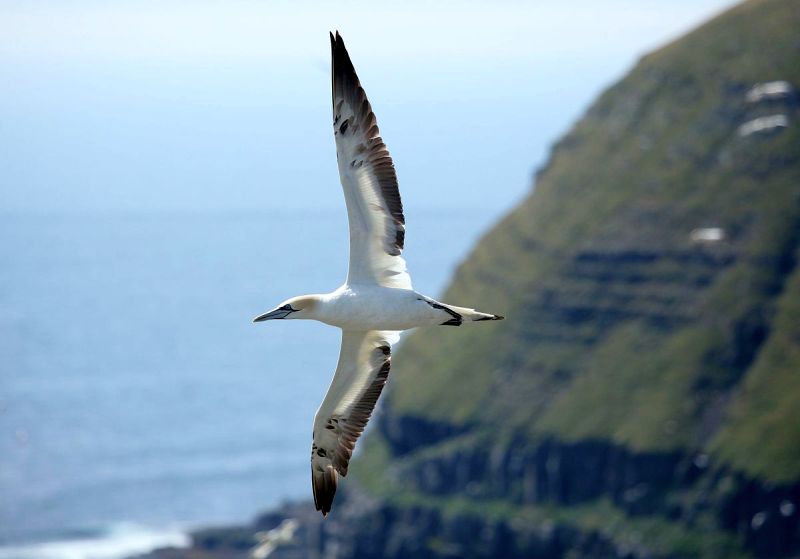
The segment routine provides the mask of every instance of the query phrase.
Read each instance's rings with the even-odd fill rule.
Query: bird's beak
[[[268,320],[278,319],[282,319],[284,318],[293,312],[292,310],[282,309],[279,308],[258,316],[253,319],[253,322],[260,322]]]

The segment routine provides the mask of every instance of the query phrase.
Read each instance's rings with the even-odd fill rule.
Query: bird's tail
[[[503,320],[504,316],[489,313],[485,313],[474,309],[460,307],[448,306],[453,310],[462,316],[463,322],[472,322],[492,320]]]
[[[441,324],[446,325],[460,326],[466,323],[473,322],[499,320],[503,320],[504,316],[488,313],[481,312],[471,308],[460,307],[451,305],[442,305],[452,318]]]

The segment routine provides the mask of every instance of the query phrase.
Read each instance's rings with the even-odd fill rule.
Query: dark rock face
[[[519,504],[536,504],[549,502],[570,505],[607,497],[630,513],[649,514],[659,507],[656,501],[660,492],[689,484],[697,479],[701,471],[690,458],[679,453],[635,453],[603,441],[583,441],[571,444],[550,440],[534,446],[522,439],[493,446],[479,445],[426,460],[414,461],[393,471],[398,483],[425,494],[442,495],[468,493],[473,497],[487,499],[510,499]]]
[[[664,517],[691,526],[698,514],[711,510],[720,526],[743,539],[745,547],[758,557],[786,557],[800,554],[800,483],[788,485],[772,485],[729,472],[710,463],[706,454],[687,455],[678,452],[662,453],[632,452],[625,448],[602,441],[585,441],[566,443],[551,439],[534,445],[520,439],[492,446],[489,441],[450,453],[397,466],[393,472],[397,484],[424,494],[445,496],[466,494],[477,500],[503,499],[521,505],[555,504],[569,506],[607,498],[617,507],[633,517],[643,515]],[[677,501],[675,494],[691,494],[693,498]]]
[[[465,426],[458,427],[443,423],[431,421],[424,418],[383,413],[377,418],[376,423],[380,423],[380,428],[382,432],[386,433],[393,455],[401,456],[425,446],[430,446],[449,438],[459,435],[467,430]]]
[[[720,522],[728,529],[744,535],[746,545],[759,557],[778,557],[797,556],[800,552],[800,512],[797,507],[800,502],[800,483],[788,486],[769,486],[736,475],[737,490],[731,493],[720,502],[719,512]]]
[[[438,509],[421,507],[394,507],[374,501],[365,502],[358,499],[357,507],[351,500],[337,515],[324,521],[316,517],[304,517],[302,532],[294,544],[279,547],[269,556],[274,559],[294,559],[301,556],[310,559],[396,559],[413,558],[417,559],[496,558],[520,559],[534,557],[543,559],[582,558],[619,558],[632,559],[656,557],[642,550],[622,549],[600,534],[580,531],[567,526],[487,519],[479,514],[443,515]],[[170,557],[188,557],[206,552],[219,553],[219,548],[197,548],[190,553]],[[278,511],[285,515],[290,511]]]
[[[596,533],[585,533],[566,526],[546,525],[529,525],[504,521],[489,521],[480,515],[463,515],[445,518],[438,510],[421,508],[394,509],[389,507],[383,507],[369,514],[369,519],[351,517],[346,527],[338,524],[325,525],[324,532],[327,536],[327,544],[321,556],[335,558],[386,559],[417,558],[421,559],[492,558],[520,559],[534,557],[545,559],[580,558],[633,558],[653,556],[616,548],[609,540]],[[375,537],[381,533],[388,537]]]

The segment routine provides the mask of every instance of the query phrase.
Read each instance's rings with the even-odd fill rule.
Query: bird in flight
[[[284,301],[274,309],[255,318],[254,322],[281,319],[309,319],[340,327],[342,334],[339,361],[331,384],[314,420],[311,458],[312,486],[316,509],[326,516],[331,509],[339,478],[347,475],[348,466],[356,441],[365,428],[388,377],[392,344],[398,342],[400,330],[435,325],[458,326],[471,322],[502,320],[502,316],[442,303],[414,291],[402,254],[405,235],[405,220],[393,161],[380,135],[375,116],[340,35],[331,33],[333,126],[339,171],[349,219],[350,246],[349,267],[346,282],[332,293],[298,296]]]

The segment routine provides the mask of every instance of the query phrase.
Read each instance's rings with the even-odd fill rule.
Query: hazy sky
[[[0,210],[24,211],[165,210],[341,208],[330,122],[328,30],[341,30],[396,163],[404,201],[409,208],[483,207],[497,215],[528,191],[532,171],[543,162],[549,144],[562,134],[599,91],[623,75],[640,55],[676,37],[732,3],[727,0],[644,0],[501,2],[277,2],[63,1],[0,0]]]

